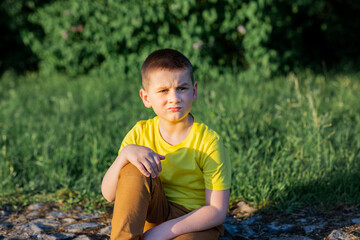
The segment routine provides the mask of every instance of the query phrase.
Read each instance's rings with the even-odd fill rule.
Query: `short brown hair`
[[[146,59],[143,64],[141,70],[142,80],[142,84],[145,89],[145,84],[147,80],[147,73],[151,70],[157,69],[162,70],[188,70],[192,83],[194,83],[193,74],[193,69],[192,65],[188,59],[184,55],[178,51],[171,49],[161,49],[151,53]]]

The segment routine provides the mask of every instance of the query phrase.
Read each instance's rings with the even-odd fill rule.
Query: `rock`
[[[30,222],[35,223],[48,226],[57,227],[61,225],[60,222],[56,221],[57,220],[45,219],[37,219]]]
[[[261,217],[263,216],[257,216],[250,219],[246,220],[240,222],[231,217],[227,217],[223,225],[224,225],[225,230],[229,233],[230,237],[237,236],[248,239],[253,239],[257,237],[258,235],[249,225],[263,218]]]
[[[45,224],[39,223],[35,223],[36,225],[37,226],[44,231],[46,230],[47,231],[52,231],[56,229],[53,227],[53,226]]]
[[[38,235],[37,238],[39,240],[63,240],[72,239],[74,238],[74,234],[65,233],[62,233],[58,234],[53,234],[49,235],[43,234]]]
[[[25,222],[29,220],[24,216],[24,215],[20,215],[16,220],[18,222]]]
[[[65,224],[70,224],[76,222],[76,220],[72,218],[66,218],[62,219],[62,222]]]
[[[57,240],[57,238],[55,236],[43,234],[41,234],[37,236],[37,240]]]
[[[52,211],[54,212],[50,212],[47,217],[50,218],[63,218],[67,216],[67,214],[63,212],[59,211]]]
[[[328,240],[354,240],[359,239],[359,238],[342,230],[334,230],[325,238]]]
[[[14,227],[13,226],[13,224],[8,222],[0,222],[0,231]]]
[[[268,240],[314,240],[312,239],[307,237],[301,236],[293,236],[289,237],[281,237],[271,238]]]
[[[62,233],[58,234],[53,235],[57,237],[57,239],[61,240],[65,239],[63,240],[68,239],[72,239],[74,238],[74,234],[66,233]]]
[[[16,232],[23,233],[34,234],[38,234],[44,231],[50,231],[54,230],[54,227],[50,225],[46,224],[44,224],[40,221],[41,222],[33,222],[17,225],[14,228]]]
[[[40,209],[43,205],[42,203],[34,203],[36,204],[32,204],[27,207],[27,209],[31,211]]]
[[[359,224],[360,224],[360,218],[354,218],[356,219],[352,219],[352,223]]]
[[[306,234],[310,234],[316,229],[321,229],[328,223],[326,223],[322,222],[324,223],[319,223],[315,225],[307,225],[303,227],[304,230]]]
[[[38,234],[42,232],[42,230],[37,224],[33,223],[24,223],[26,224],[21,224],[14,227],[15,231],[19,233]]]
[[[85,231],[83,230],[88,230],[93,229],[99,226],[100,226],[100,224],[92,222],[88,222],[90,223],[77,223],[68,225],[64,227],[65,230],[69,232],[75,233]]]
[[[106,226],[108,227],[105,227],[101,229],[100,228],[99,234],[104,235],[110,235],[112,227],[111,229],[111,226]]]
[[[244,215],[228,215],[224,221],[225,235],[219,240],[245,239],[312,240],[311,237],[318,239],[360,239],[360,216],[359,211],[346,212],[346,213],[336,211],[329,213],[318,214],[310,211],[304,210],[295,214],[278,212],[273,214],[265,212],[261,215],[255,216],[246,220],[241,220],[245,214],[251,212],[251,206],[241,203],[234,204],[232,210]],[[83,240],[94,239],[109,239],[111,232],[111,215],[108,210],[105,215],[98,212],[87,214],[76,209],[72,209],[67,212],[59,210],[61,206],[55,203],[46,203],[42,204],[33,204],[23,209],[14,209],[6,205],[0,206],[0,240],[12,240],[30,239],[34,240],[73,239]],[[330,234],[330,230],[335,230]]]
[[[28,218],[35,218],[39,217],[41,213],[39,212],[41,211],[33,211],[29,213],[25,216]]]
[[[247,204],[243,201],[241,201],[237,203],[235,207],[231,212],[232,215],[235,215],[248,216],[255,212],[256,210],[255,208]]]
[[[307,219],[302,218],[297,221],[300,221],[302,223],[306,223],[307,221]]]
[[[318,228],[318,226],[312,225],[307,225],[309,226],[305,226],[303,227],[306,234],[310,234],[311,233],[317,228]]]
[[[224,223],[236,225],[236,224],[238,221],[231,216],[227,216],[224,221]]]
[[[4,238],[7,240],[28,240],[29,238],[29,236],[27,235],[15,235],[9,238]]]
[[[92,220],[93,219],[97,219],[101,217],[101,216],[100,214],[96,212],[97,213],[91,214],[77,214],[77,217],[84,219],[88,219],[86,220],[90,219]]]
[[[294,225],[290,224],[286,224],[278,225],[277,223],[273,222],[264,227],[264,231],[267,231],[272,233],[289,232],[293,231],[295,227]]]
[[[76,240],[91,240],[91,238],[89,236],[85,235],[81,235],[73,239]]]
[[[254,217],[247,220],[245,220],[241,221],[241,224],[252,224],[257,221],[262,219],[262,216],[260,215],[255,217]]]
[[[253,229],[248,226],[250,225],[244,224],[240,224],[239,227],[241,229],[240,234],[237,235],[241,235],[239,236],[243,237],[247,239],[255,239],[258,235]]]
[[[238,232],[237,226],[229,224],[224,223],[223,225],[226,231],[232,236],[236,235]]]

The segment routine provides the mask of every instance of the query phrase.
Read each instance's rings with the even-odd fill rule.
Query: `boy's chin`
[[[172,123],[180,122],[186,119],[188,115],[187,113],[185,116],[183,114],[177,113],[179,114],[172,114],[172,116],[163,117],[159,116],[159,118],[169,122],[174,122]]]

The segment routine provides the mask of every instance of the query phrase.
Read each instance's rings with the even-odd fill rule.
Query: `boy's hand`
[[[139,170],[144,176],[149,177],[155,178],[158,177],[160,172],[162,171],[161,160],[165,159],[165,156],[159,155],[161,154],[156,153],[152,150],[150,148],[138,145],[131,144],[124,147],[123,151],[126,151],[125,154],[127,160],[132,164],[139,169]]]

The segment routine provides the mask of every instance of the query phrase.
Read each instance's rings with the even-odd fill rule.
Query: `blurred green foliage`
[[[57,1],[37,10],[30,18],[32,22],[41,25],[45,33],[44,39],[30,32],[23,35],[25,43],[41,58],[40,68],[48,72],[63,71],[72,74],[86,73],[90,70],[100,66],[110,72],[119,71],[119,66],[122,72],[133,65],[139,66],[146,56],[153,50],[166,47],[178,49],[191,59],[194,64],[210,64],[223,65],[246,63],[245,57],[252,60],[259,56],[259,51],[246,51],[246,48],[253,48],[254,43],[260,43],[266,35],[268,27],[262,26],[254,32],[253,40],[242,43],[246,31],[243,25],[246,21],[255,26],[253,22],[258,21],[254,14],[256,10],[256,4],[240,9],[240,4],[233,1],[167,1],[163,0],[149,1],[69,1]],[[237,30],[240,25],[244,30]]]
[[[327,67],[335,67],[342,70],[347,65],[354,65],[351,67],[356,67],[359,60],[360,52],[359,41],[360,43],[360,18],[357,16],[360,11],[360,1],[354,0],[322,0],[318,1],[304,0],[295,0],[291,1],[281,0],[275,0],[267,6],[265,11],[270,17],[272,29],[269,40],[266,44],[267,48],[275,49],[278,54],[277,60],[282,69],[287,71],[295,67],[309,67],[316,69]],[[341,67],[337,67],[340,63]]]
[[[341,62],[354,62],[360,55],[359,41],[360,21],[356,15],[360,8],[360,2],[355,0],[320,0],[315,2],[308,0],[285,1],[281,0],[246,0],[242,1],[228,0],[197,1],[193,0],[132,0],[113,1],[115,0],[82,1],[74,0],[51,1],[39,0],[20,0],[16,1],[4,0],[0,5],[0,11],[4,14],[1,22],[7,33],[7,39],[0,40],[3,55],[0,67],[5,68],[12,64],[21,63],[23,68],[30,68],[25,63],[39,64],[40,70],[47,73],[60,72],[76,75],[94,70],[114,73],[131,71],[132,66],[138,67],[151,51],[166,47],[178,49],[191,59],[195,67],[216,65],[226,68],[248,68],[267,75],[278,70],[289,71],[295,67],[310,66],[335,65]],[[9,49],[9,44],[15,39],[16,45]],[[27,49],[28,55],[24,55],[23,49]],[[19,54],[14,59],[13,51]],[[10,57],[15,60],[9,62]]]
[[[0,29],[1,33],[0,44],[0,73],[10,69],[14,70],[18,72],[22,72],[25,70],[36,70],[39,59],[37,57],[32,51],[29,46],[26,46],[22,38],[22,31],[27,31],[36,32],[41,31],[41,27],[33,24],[28,21],[28,16],[35,12],[35,6],[40,7],[47,1],[39,0],[22,0],[18,1],[6,0],[0,1]]]
[[[304,71],[297,74],[273,78],[260,84],[254,84],[252,72],[235,73],[231,72],[212,73],[213,77],[200,78],[198,73],[206,70],[197,71],[195,78],[199,79],[198,98],[191,111],[197,119],[206,123],[221,135],[232,162],[232,199],[240,198],[256,206],[273,205],[282,208],[310,205],[360,202],[360,181],[358,181],[360,169],[360,104],[360,88],[359,73],[349,74],[330,74],[326,76]],[[135,76],[81,76],[74,79],[64,75],[43,76],[36,74],[20,77],[13,74],[5,74],[0,83],[0,205],[12,201],[14,197],[26,193],[30,195],[58,193],[58,198],[69,203],[78,204],[85,198],[95,204],[101,197],[101,179],[116,157],[120,145],[125,135],[137,121],[154,117],[153,111],[145,108],[138,94],[140,82],[134,83]]]

